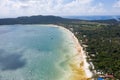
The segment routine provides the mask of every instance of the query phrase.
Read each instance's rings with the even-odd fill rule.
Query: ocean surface
[[[120,22],[120,15],[114,15],[106,16],[102,15],[104,16],[63,16],[64,18],[75,19],[88,20],[101,20],[114,19],[118,21],[119,20]]]
[[[75,55],[76,50],[74,40],[73,42],[72,38],[69,33],[58,27],[56,27],[52,25],[3,25],[5,26],[0,26],[0,80],[68,80],[69,74],[71,70],[70,69],[70,64],[72,61]]]

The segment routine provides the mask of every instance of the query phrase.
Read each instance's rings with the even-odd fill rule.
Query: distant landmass
[[[85,20],[82,18],[76,17],[78,18],[73,17],[75,18],[70,17],[72,18],[68,17],[70,18],[66,17],[62,17],[54,16],[45,16],[39,15],[37,16],[31,16],[29,17],[27,16],[15,18],[8,18],[0,19],[0,25],[5,25],[20,24],[52,24],[63,23],[70,22],[68,23],[73,22],[88,21],[94,22],[107,23],[112,23],[110,22],[115,23],[116,23],[120,22],[120,18],[119,17],[115,18],[110,17],[112,18],[106,18],[109,16],[104,17],[103,15],[100,19],[100,16],[97,18],[96,19],[97,15],[96,17],[94,16],[95,17],[89,16],[89,18],[94,18],[91,20],[92,19],[88,20],[90,19],[86,20]]]
[[[29,16],[15,18],[8,18],[0,19],[0,25],[4,25],[17,24],[50,24],[61,23],[75,21],[81,21],[78,19],[69,19],[56,16],[43,16],[39,15],[37,16],[33,16],[27,17]]]

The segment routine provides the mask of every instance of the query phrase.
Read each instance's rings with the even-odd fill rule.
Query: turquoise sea
[[[67,80],[67,79],[69,76],[70,71],[70,67],[69,65],[71,61],[74,56],[75,46],[74,42],[71,38],[69,34],[69,33],[58,27],[56,27],[52,25],[3,25],[5,26],[0,26],[0,80]]]

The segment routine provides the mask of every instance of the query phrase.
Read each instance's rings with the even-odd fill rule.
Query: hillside
[[[68,22],[77,21],[81,21],[77,19],[69,19],[56,16],[44,16],[38,15],[40,16],[35,16],[25,17],[11,18],[0,19],[0,25],[4,25],[17,24],[50,24],[61,23]]]

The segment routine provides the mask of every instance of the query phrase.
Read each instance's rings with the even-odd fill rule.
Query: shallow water
[[[10,25],[6,26],[0,26],[0,80],[67,80],[70,75],[69,76],[70,70],[70,66],[71,60],[73,57],[75,53],[75,45],[70,36],[68,32],[66,32],[58,27],[55,27],[51,25]]]

